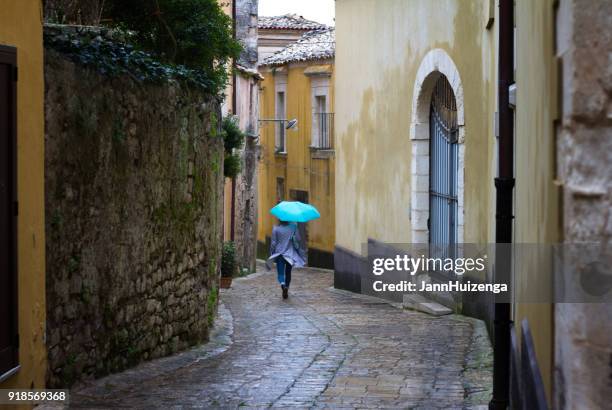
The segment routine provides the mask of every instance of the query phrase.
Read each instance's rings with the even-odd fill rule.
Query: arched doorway
[[[458,142],[457,109],[455,95],[445,75],[440,75],[435,84],[431,99],[429,122],[429,215],[428,221],[429,244],[438,247],[444,247],[449,246],[449,250],[457,244],[458,194]]]
[[[456,66],[448,54],[443,49],[432,49],[425,55],[417,71],[413,92],[410,135],[411,143],[411,242],[417,244],[461,244],[464,240],[464,167],[465,149],[464,100],[462,82]]]

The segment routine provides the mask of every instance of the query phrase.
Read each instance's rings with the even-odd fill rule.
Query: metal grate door
[[[458,169],[457,114],[455,97],[452,89],[445,76],[440,76],[435,86],[432,97],[430,112],[430,153],[429,236],[429,242],[432,249],[438,249],[439,256],[449,256],[457,242],[457,216],[458,210],[457,179]]]

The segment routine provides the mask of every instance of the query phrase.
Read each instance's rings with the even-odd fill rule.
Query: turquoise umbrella
[[[298,222],[303,223],[320,217],[320,214],[316,208],[311,205],[296,201],[282,201],[270,210],[271,214],[277,217],[279,220],[289,222]]]

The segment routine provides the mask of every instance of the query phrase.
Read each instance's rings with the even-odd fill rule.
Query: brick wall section
[[[612,51],[612,3],[608,1],[598,2],[587,0],[562,0],[557,15],[557,44],[562,66],[562,120],[558,128],[558,159],[560,179],[563,183],[563,215],[564,239],[565,243],[586,242],[598,242],[610,245],[612,236],[612,66],[610,58]],[[562,409],[585,408],[607,408],[612,394],[612,304],[557,304],[555,308],[555,369],[554,408]]]
[[[209,327],[216,308],[221,239],[223,143],[216,135],[220,114],[219,104],[198,91],[190,90],[176,83],[153,85],[138,83],[128,77],[110,79],[71,63],[51,50],[45,55],[46,163],[47,297],[47,342],[49,358],[48,383],[50,387],[68,386],[77,381],[121,370],[144,360],[167,355],[207,339]]]

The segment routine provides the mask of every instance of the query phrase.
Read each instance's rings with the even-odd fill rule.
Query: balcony
[[[333,150],[334,148],[333,140],[334,132],[334,113],[315,113],[313,119],[312,148],[318,150]]]

